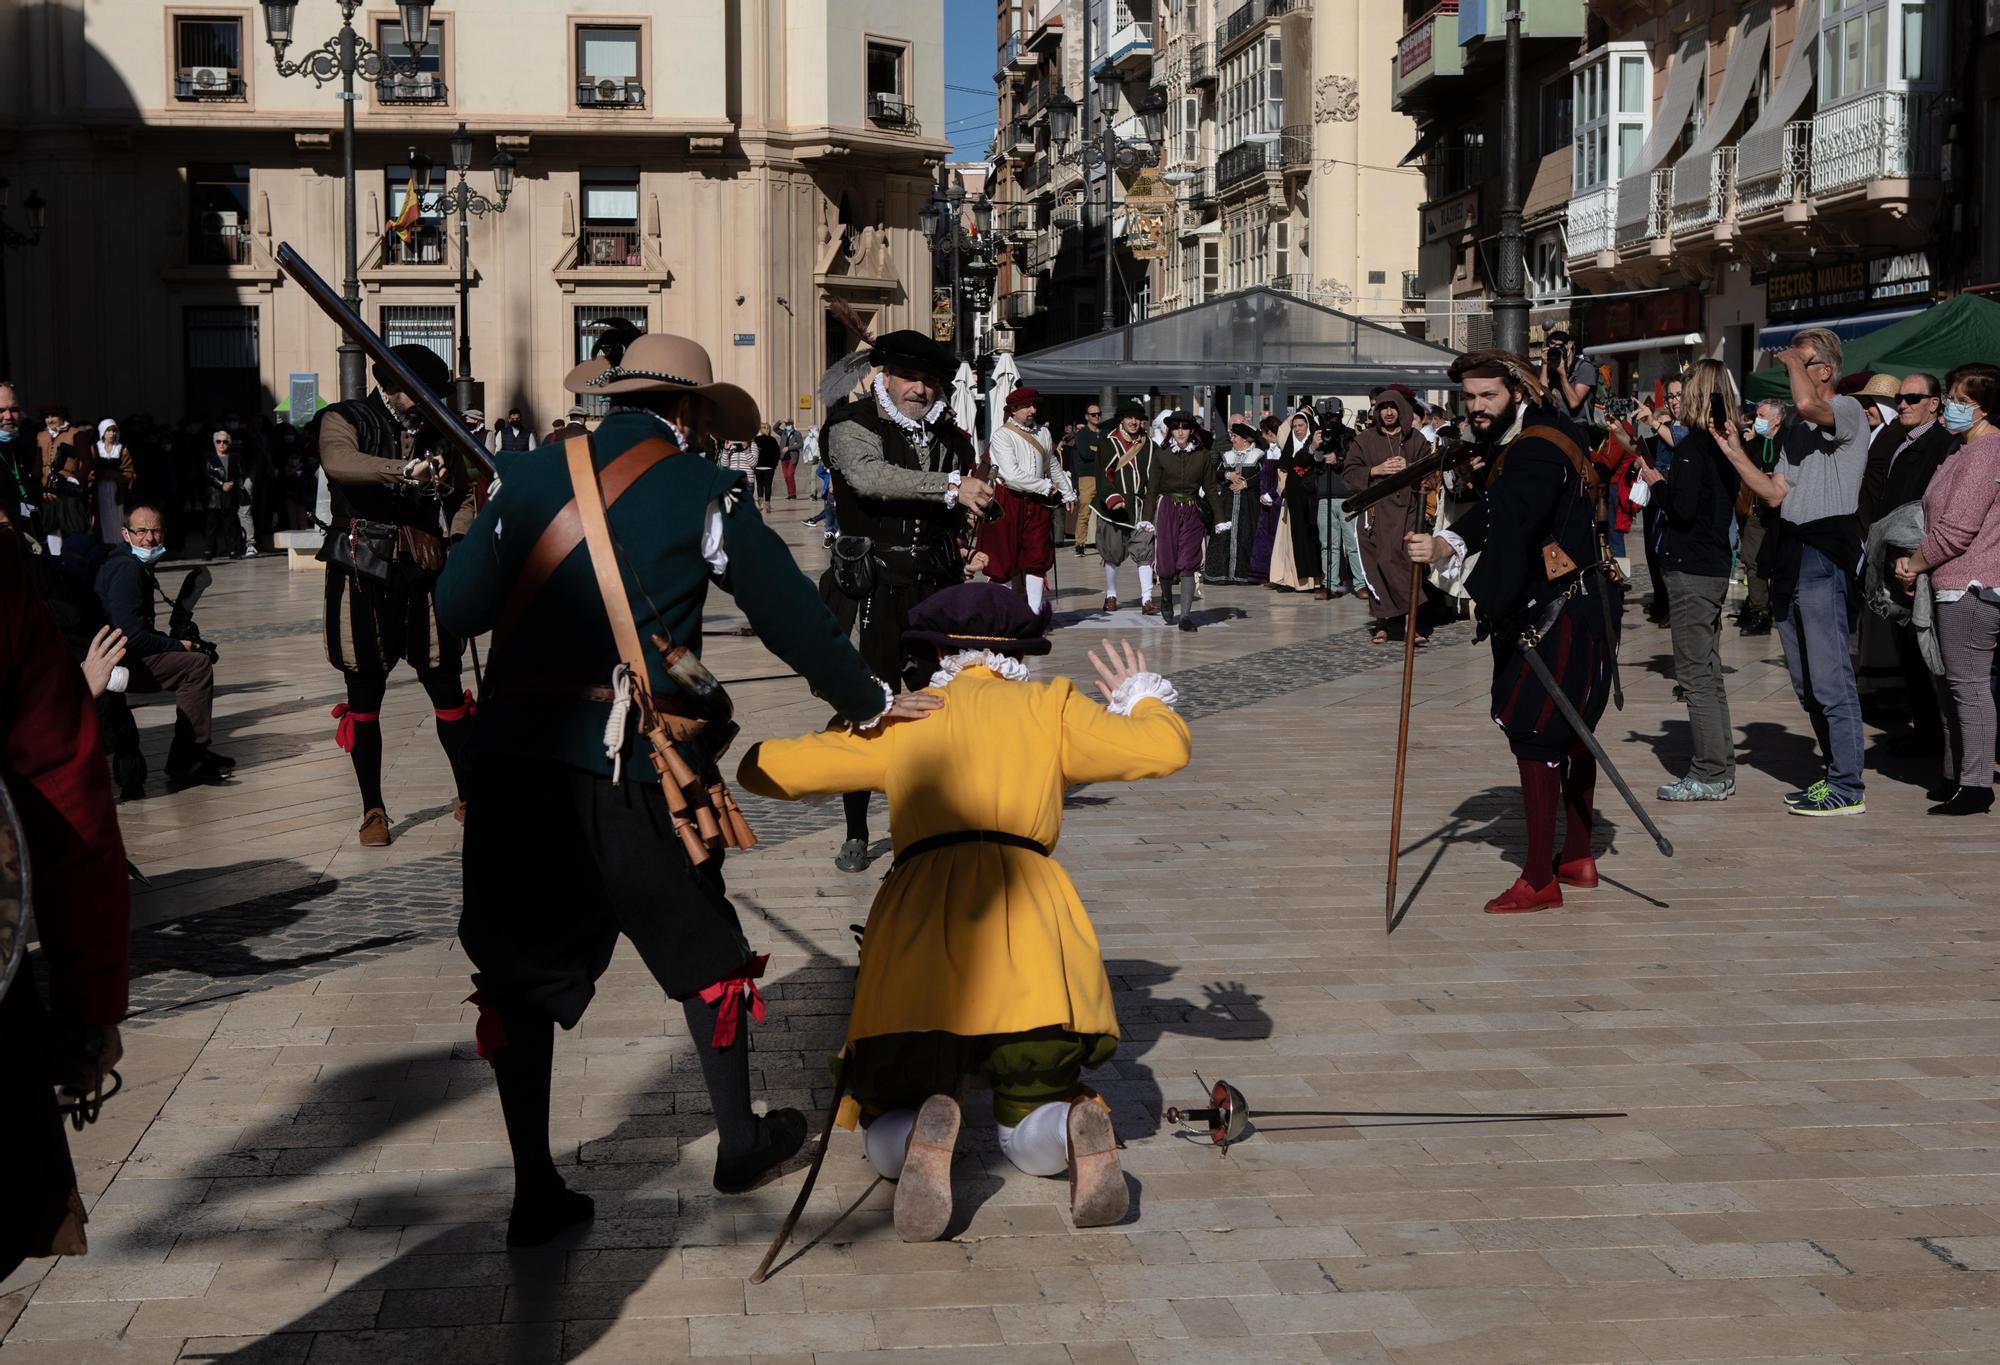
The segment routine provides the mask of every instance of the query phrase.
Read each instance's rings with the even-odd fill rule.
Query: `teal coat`
[[[882,712],[885,694],[776,533],[760,520],[740,472],[723,470],[696,455],[682,452],[654,465],[614,504],[609,516],[632,612],[647,650],[654,694],[671,697],[675,690],[649,640],[656,632],[700,654],[702,613],[711,581],[733,597],[761,641],[843,717],[862,722]],[[556,760],[609,778],[613,770],[602,741],[610,704],[541,693],[507,695],[506,684],[525,680],[562,686],[608,686],[619,657],[586,546],[581,542],[546,582],[508,640],[498,643],[484,676],[487,694],[476,713],[475,744],[482,751]],[[501,490],[481,511],[464,541],[452,550],[436,589],[436,611],[449,629],[467,638],[491,630],[503,615],[514,582],[538,536],[574,494],[560,443],[501,457]],[[643,414],[609,416],[591,439],[593,460],[600,472],[628,448],[653,435],[673,440],[670,429]],[[706,509],[722,498],[726,573],[715,576],[700,552]],[[646,755],[628,743],[622,775],[626,781],[657,781]]]

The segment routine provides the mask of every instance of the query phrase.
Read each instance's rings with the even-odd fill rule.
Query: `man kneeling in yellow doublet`
[[[1107,704],[1098,704],[1065,677],[1030,683],[1022,656],[1047,653],[1048,612],[1031,613],[1020,595],[999,584],[968,584],[937,593],[911,610],[906,641],[937,649],[943,657],[931,684],[946,704],[920,721],[892,721],[867,731],[844,727],[758,745],[744,758],[738,778],[746,789],[781,800],[867,789],[887,794],[895,861],[871,908],[864,935],[850,1024],[840,1062],[850,1098],[840,1122],[865,1124],[864,1151],[878,1174],[898,1182],[894,1221],[904,1241],[942,1237],[951,1214],[950,1166],[961,1122],[956,1095],[969,1074],[990,1080],[1002,1154],[1028,1175],[1069,1175],[1074,1224],[1101,1227],[1124,1217],[1128,1199],[1107,1107],[1080,1079],[1114,1054],[1120,1034],[1098,940],[1070,879],[1053,858],[1066,786],[1170,776],[1190,760],[1190,730],[1172,708],[1177,693],[1129,644],[1090,656]]]

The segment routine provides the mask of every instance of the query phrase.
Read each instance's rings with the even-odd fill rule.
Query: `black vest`
[[[331,513],[335,518],[360,519],[388,525],[406,526],[436,532],[439,515],[436,493],[419,493],[394,486],[369,483],[345,483],[329,478]],[[321,423],[329,416],[339,414],[356,429],[358,446],[367,454],[386,459],[416,458],[434,453],[438,438],[426,426],[417,429],[411,454],[403,455],[401,426],[376,393],[361,400],[345,400],[327,407],[314,420],[310,436],[317,447]]]
[[[941,498],[878,499],[859,496],[835,469],[831,481],[841,533],[871,538],[881,550],[926,546],[950,538],[964,528],[964,513]],[[834,406],[821,433],[821,451],[830,452],[832,429],[843,421],[855,421],[879,438],[885,459],[892,465],[913,471],[970,473],[976,460],[971,440],[944,416],[935,428],[928,454],[921,454],[904,430],[882,415],[872,391]]]

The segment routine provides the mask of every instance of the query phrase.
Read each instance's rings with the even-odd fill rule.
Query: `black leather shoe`
[[[769,1112],[760,1119],[758,1143],[748,1152],[731,1157],[718,1156],[713,1178],[714,1187],[720,1192],[731,1194],[748,1191],[760,1183],[766,1175],[786,1162],[802,1148],[809,1130],[805,1115],[796,1109],[784,1108]]]
[[[848,872],[862,872],[869,866],[868,842],[864,839],[849,839],[844,841],[836,857],[836,869]]]
[[[1954,782],[1943,782],[1935,785],[1927,790],[1925,794],[1926,799],[1934,803],[1941,803],[1948,802],[1961,788]]]
[[[1927,814],[1945,816],[1967,816],[1991,812],[1994,802],[1993,788],[1988,787],[1965,787],[1961,786],[1951,798],[1928,809]]]
[[[529,1196],[517,1194],[509,1217],[506,1244],[511,1247],[528,1247],[546,1243],[564,1231],[594,1217],[594,1201],[589,1197],[560,1184],[548,1192]]]

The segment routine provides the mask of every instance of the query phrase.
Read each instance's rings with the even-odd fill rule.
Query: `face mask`
[[[1767,437],[1770,433],[1770,424],[1768,419],[1760,416],[1753,421],[1753,432],[1760,437]]]
[[[140,560],[142,564],[151,565],[160,559],[165,551],[165,545],[153,545],[149,546],[129,545],[132,554]]]
[[[1943,404],[1942,409],[1941,421],[1948,431],[1961,434],[1969,430],[1975,421],[1975,410],[1972,404],[1947,399]]]
[[[1651,494],[1651,485],[1643,481],[1639,481],[1632,484],[1628,494],[1628,500],[1636,507],[1643,508],[1649,505]]]
[[[18,433],[13,430],[0,429],[0,443],[10,443],[15,439]]]

